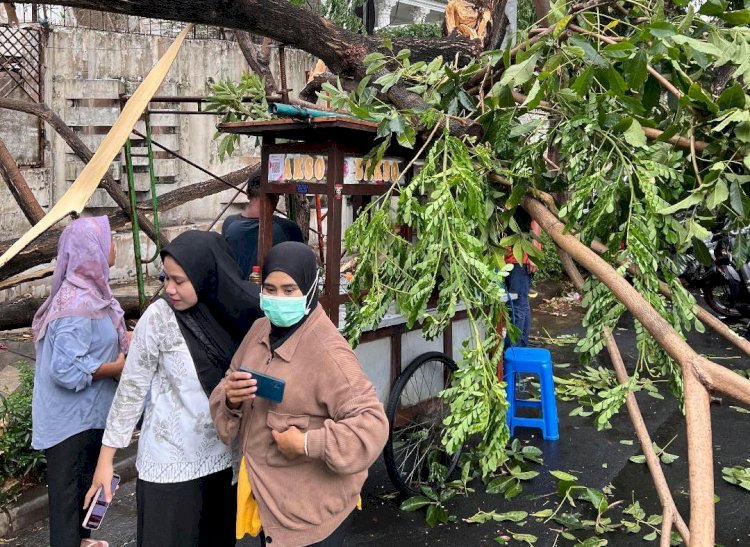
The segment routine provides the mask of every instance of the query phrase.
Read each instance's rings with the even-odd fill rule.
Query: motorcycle
[[[713,265],[700,282],[703,287],[703,295],[708,306],[718,314],[729,319],[735,319],[750,318],[750,262],[741,265],[738,271],[733,261],[731,239],[724,237],[719,240],[713,250]]]

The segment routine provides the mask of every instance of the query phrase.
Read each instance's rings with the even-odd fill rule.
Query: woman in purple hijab
[[[114,379],[121,374],[128,342],[122,309],[109,288],[109,269],[114,264],[115,254],[107,216],[76,219],[65,228],[59,241],[57,260],[52,280],[51,294],[35,315],[32,326],[37,355],[32,410],[32,447],[46,452],[51,547],[108,547],[107,541],[89,539],[90,531],[80,527],[86,512],[82,510],[84,498],[95,469],[107,416],[117,385]]]

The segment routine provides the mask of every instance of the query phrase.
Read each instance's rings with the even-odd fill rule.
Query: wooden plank
[[[0,281],[0,290],[2,290],[13,287],[22,283],[39,280],[52,275],[54,271],[54,266],[48,266],[48,267],[30,272],[26,272],[10,278]]]

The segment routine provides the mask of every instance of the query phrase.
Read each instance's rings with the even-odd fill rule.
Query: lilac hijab
[[[32,329],[35,342],[39,343],[44,336],[48,325],[56,319],[73,316],[100,319],[106,315],[111,319],[118,333],[120,350],[124,353],[127,348],[124,313],[118,301],[113,297],[109,284],[109,266],[108,261],[111,245],[111,237],[109,219],[105,216],[76,219],[64,229],[59,241],[57,261],[52,280],[51,294],[36,313],[32,323]]]

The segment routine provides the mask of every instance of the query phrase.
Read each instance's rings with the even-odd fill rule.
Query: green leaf
[[[750,24],[750,9],[744,9],[742,10],[732,11],[726,12],[719,16],[722,19],[729,24],[738,26]]]
[[[739,182],[737,181],[733,181],[730,186],[730,203],[733,209],[739,216],[744,217],[745,213],[744,204],[744,200],[746,197]]]
[[[583,51],[586,59],[593,65],[599,67],[605,67],[609,64],[599,53],[587,39],[577,34],[572,34],[569,39],[569,42],[576,47],[580,47]]]
[[[630,41],[623,41],[608,45],[602,49],[602,54],[614,60],[622,60],[630,58],[631,56],[636,50],[635,46]]]
[[[554,513],[555,512],[551,509],[545,509],[531,514],[531,516],[537,518],[541,519],[545,519],[551,517]]]
[[[729,197],[729,190],[726,183],[723,179],[719,179],[715,185],[712,191],[709,192],[706,197],[706,206],[712,210],[719,208]]]
[[[638,90],[646,82],[648,75],[648,56],[645,50],[639,50],[637,54],[632,58],[622,64],[626,74],[629,87],[632,89]]]
[[[520,480],[530,480],[534,478],[539,475],[539,472],[533,471],[527,471],[525,472],[512,472],[512,476]]]
[[[594,75],[593,67],[587,67],[582,71],[581,71],[570,86],[579,96],[583,97],[590,90]]]
[[[503,477],[497,477],[488,483],[486,487],[486,492],[489,494],[494,494],[503,493],[509,488],[516,482],[517,482],[515,478],[508,476]]]
[[[549,473],[560,480],[568,482],[577,482],[579,479],[575,476],[565,472],[557,470],[553,470]]]
[[[363,61],[365,65],[377,60],[381,60],[385,58],[384,54],[380,52],[373,52],[367,55],[366,55]]]
[[[431,527],[435,527],[439,522],[440,512],[437,505],[430,505],[427,510],[426,516],[426,520],[427,524]]]
[[[688,97],[694,101],[701,104],[707,108],[710,112],[715,113],[719,111],[719,106],[708,93],[707,94],[700,85],[693,83],[690,87],[688,93]]]
[[[400,509],[404,511],[414,511],[419,509],[433,502],[429,499],[423,496],[414,496],[406,500],[401,504]]]
[[[647,458],[643,455],[636,455],[630,457],[629,460],[634,463],[641,464],[645,463]]]
[[[466,522],[473,523],[477,523],[481,524],[491,520],[497,522],[514,522],[516,523],[524,520],[528,517],[528,513],[525,511],[513,511],[501,513],[496,513],[495,511],[487,512],[481,512],[480,512],[465,520]]]
[[[721,94],[718,100],[718,104],[721,110],[727,110],[735,108],[741,109],[745,107],[746,101],[746,96],[742,87],[736,81],[733,85],[725,89]]]
[[[651,35],[655,38],[659,39],[663,39],[668,38],[675,35],[677,32],[676,28],[670,23],[663,21],[658,21],[649,25],[648,29]]]
[[[635,119],[633,119],[627,130],[623,134],[624,139],[632,146],[645,148],[647,145],[647,141],[645,133],[642,128],[641,124]]]
[[[568,14],[558,21],[555,25],[553,32],[553,38],[555,39],[559,38],[559,37],[566,28],[569,23],[572,19],[573,15]]]
[[[402,132],[396,134],[397,142],[402,146],[409,149],[412,149],[415,143],[416,139],[416,133],[414,127],[410,125],[406,125]]]
[[[668,41],[678,45],[686,46],[696,52],[717,57],[721,57],[722,53],[721,49],[707,42],[703,41],[681,34],[676,34],[668,38]]]
[[[539,79],[536,79],[533,84],[525,100],[522,105],[532,110],[538,106],[543,96]]]
[[[726,0],[706,0],[700,7],[698,13],[702,15],[712,16],[716,17],[722,15],[726,9],[727,5]]]
[[[678,211],[691,207],[702,202],[703,198],[702,194],[698,191],[694,191],[684,199],[673,205],[659,211],[659,214],[664,215],[669,215],[673,214]]]
[[[710,252],[705,243],[701,240],[693,236],[692,241],[693,251],[696,258],[701,264],[707,267],[712,266],[713,258]]]
[[[524,542],[533,547],[538,540],[537,536],[531,535],[533,534],[513,533],[511,531],[511,535],[514,540]]]
[[[507,68],[503,74],[499,82],[500,86],[504,86],[517,87],[522,85],[528,81],[533,77],[534,71],[541,54],[540,52],[536,52],[523,61]]]

